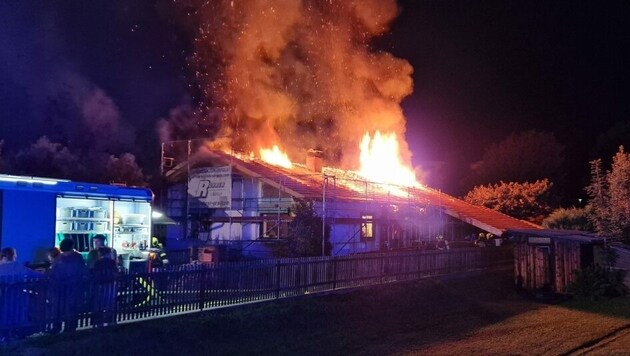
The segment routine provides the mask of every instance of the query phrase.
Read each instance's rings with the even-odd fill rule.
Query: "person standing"
[[[57,247],[53,247],[49,249],[48,248],[46,255],[47,261],[48,267],[47,265],[47,270],[51,270],[50,269],[55,258],[61,254],[61,250]]]
[[[52,310],[56,317],[64,321],[64,331],[75,331],[78,325],[78,315],[82,308],[85,295],[85,290],[84,286],[86,273],[86,266],[81,254],[74,249],[74,240],[67,238],[60,242],[61,254],[54,259],[50,271],[50,288],[54,290],[52,294],[53,298],[51,302]],[[53,327],[53,332],[60,332],[60,325],[58,324]]]
[[[7,278],[18,278],[22,280],[29,277],[40,277],[42,273],[39,273],[25,266],[17,261],[17,252],[14,248],[8,247],[2,249],[2,259],[3,263],[0,263],[0,278],[6,279]]]
[[[98,258],[90,272],[92,279],[91,301],[92,323],[93,326],[101,326],[105,324],[112,324],[116,323],[116,310],[117,282],[118,270],[112,255],[112,249],[105,247],[98,248]]]
[[[89,270],[92,270],[97,260],[99,260],[99,255],[98,250],[103,247],[106,247],[106,236],[102,234],[98,234],[92,237],[92,242],[93,248],[89,251],[87,259],[87,266]],[[112,256],[112,259],[116,264],[117,260],[117,254],[116,249],[110,248]]]
[[[1,250],[2,260],[0,267],[0,338],[5,339],[16,337],[20,338],[26,336],[28,332],[26,327],[29,320],[30,291],[32,292],[32,285],[28,281],[42,276],[42,274],[24,266],[23,264],[17,261],[17,251],[13,248],[8,247]]]

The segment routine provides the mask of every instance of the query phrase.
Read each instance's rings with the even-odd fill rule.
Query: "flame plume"
[[[374,182],[400,185],[408,187],[417,187],[419,184],[416,179],[415,172],[401,162],[399,154],[399,143],[396,134],[392,133],[383,135],[380,131],[376,131],[373,138],[367,132],[363,137],[360,147],[360,175],[369,180]]]
[[[277,145],[273,145],[271,149],[260,148],[260,155],[262,160],[270,164],[290,169],[294,166],[293,165],[289,158],[287,154],[281,151]]]
[[[196,72],[206,118],[214,118],[221,127],[216,137],[228,137],[234,149],[248,151],[271,146],[279,141],[295,159],[305,157],[305,147],[321,149],[329,163],[347,167],[356,166],[361,135],[366,131],[394,132],[400,141],[399,149],[404,161],[409,161],[411,154],[404,139],[405,121],[399,102],[412,92],[412,68],[408,62],[383,51],[375,51],[370,46],[372,40],[385,33],[399,10],[395,0],[212,0],[181,0],[190,16],[188,22],[198,24],[192,65]]]

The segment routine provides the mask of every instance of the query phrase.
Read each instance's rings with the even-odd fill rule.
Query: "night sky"
[[[630,85],[630,27],[626,22],[630,15],[630,3],[621,1],[598,2],[399,0],[401,11],[389,34],[372,43],[375,49],[384,49],[410,62],[414,69],[414,93],[402,102],[408,124],[407,138],[414,153],[414,164],[424,164],[429,161],[445,161],[466,171],[470,163],[480,159],[488,144],[499,141],[511,133],[533,129],[553,133],[566,148],[567,172],[576,178],[575,193],[588,176],[588,161],[595,154],[592,149],[598,136],[616,123],[628,120]],[[159,146],[155,126],[158,119],[168,117],[170,110],[191,104],[193,78],[186,63],[192,51],[190,27],[175,18],[169,1],[0,1],[0,138],[5,140],[4,151],[18,150],[52,129],[46,119],[52,110],[50,102],[63,93],[68,101],[78,103],[97,92],[101,94],[100,106],[109,106],[111,116],[120,122],[121,131],[131,132],[128,146],[148,172],[158,166]],[[445,177],[441,187],[445,189],[458,177]],[[65,128],[80,130],[81,126],[70,122]]]

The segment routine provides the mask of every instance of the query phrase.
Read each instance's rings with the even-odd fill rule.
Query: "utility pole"
[[[188,193],[190,178],[190,165],[191,143],[190,138],[187,142],[187,160],[186,158],[187,166],[187,174],[185,190],[186,206],[185,217],[184,236],[187,240],[190,237],[188,236],[190,229],[189,225],[190,223],[189,208],[190,204],[189,193]]]
[[[325,256],[325,243],[326,221],[326,187],[328,183],[328,176],[324,175],[323,186],[323,190],[322,211],[322,256]]]

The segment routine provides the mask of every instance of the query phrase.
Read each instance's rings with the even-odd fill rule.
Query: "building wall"
[[[529,244],[525,242],[520,242],[515,245],[515,273],[516,283],[527,289],[546,289],[557,292],[564,292],[566,288],[574,279],[574,272],[592,263],[597,262],[600,247],[575,241],[558,239],[552,241],[548,244]],[[591,253],[585,254],[585,250]]]
[[[361,224],[336,224],[332,227],[330,240],[332,247],[332,255],[346,255],[356,253],[366,252],[378,250],[378,246],[376,242],[376,236],[369,238],[363,238],[360,233],[361,229]]]
[[[330,239],[333,254],[338,255],[374,251],[389,248],[401,248],[415,246],[422,240],[431,240],[444,231],[444,214],[424,207],[402,205],[396,206],[386,202],[361,201],[343,202],[332,199],[325,201],[314,201],[316,214],[323,217],[330,228]],[[185,184],[175,185],[169,188],[169,200],[167,214],[181,222],[180,226],[168,227],[167,239],[183,240],[187,231],[189,236],[202,243],[225,244],[252,246],[252,241],[264,241],[269,236],[262,237],[263,222],[233,222],[213,223],[206,226],[194,222],[195,219],[218,217],[258,217],[264,214],[285,218],[295,200],[285,192],[265,184],[258,180],[234,175],[232,179],[232,210],[208,209],[193,202],[187,203],[192,222],[186,230],[185,218],[186,206]],[[362,221],[372,220],[372,237],[366,237],[361,235]],[[267,225],[274,225],[270,220]]]

